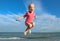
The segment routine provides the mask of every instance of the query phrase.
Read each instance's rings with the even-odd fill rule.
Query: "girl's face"
[[[30,4],[29,6],[29,10],[30,12],[34,11],[34,4]]]

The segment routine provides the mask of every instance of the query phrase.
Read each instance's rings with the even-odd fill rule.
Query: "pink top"
[[[33,22],[33,20],[35,17],[36,16],[35,13],[32,13],[28,12],[23,16],[26,17],[25,23],[26,23],[29,22],[27,23]]]

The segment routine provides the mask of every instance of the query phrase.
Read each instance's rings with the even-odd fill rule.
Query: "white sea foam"
[[[15,39],[23,39],[25,38],[15,37],[11,37],[9,38],[0,38],[0,39],[4,40],[5,39],[10,39],[8,40]]]

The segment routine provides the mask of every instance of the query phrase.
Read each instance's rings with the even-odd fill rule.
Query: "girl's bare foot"
[[[26,36],[28,31],[25,31],[24,34]]]
[[[31,34],[31,30],[29,30],[30,35]]]

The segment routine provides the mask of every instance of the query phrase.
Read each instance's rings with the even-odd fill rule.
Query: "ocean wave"
[[[10,37],[8,38],[4,37],[2,38],[1,36],[0,40],[15,40],[19,39],[17,40],[22,39],[36,39],[45,38],[49,38],[47,37]]]
[[[14,39],[23,39],[25,38],[15,37],[11,37],[7,38],[0,38],[0,39],[4,39],[2,40],[7,39],[11,39],[9,40]]]

